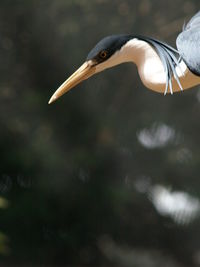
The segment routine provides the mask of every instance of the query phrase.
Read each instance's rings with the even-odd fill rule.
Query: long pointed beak
[[[71,89],[84,80],[87,79],[92,76],[95,72],[95,65],[93,61],[92,60],[88,60],[90,61],[87,61],[76,71],[57,89],[50,99],[48,103],[50,104],[56,100]]]

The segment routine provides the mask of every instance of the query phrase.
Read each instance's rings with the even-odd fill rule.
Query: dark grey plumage
[[[97,61],[97,63],[102,63],[101,62],[106,60],[112,56],[116,51],[120,50],[122,46],[128,42],[129,40],[133,38],[133,36],[131,35],[122,34],[118,35],[114,35],[108,36],[104,38],[96,44],[96,45],[89,53],[86,59],[87,60],[96,59]],[[107,51],[107,57],[103,59],[100,56],[99,58],[99,53],[102,51]]]
[[[175,68],[179,66],[179,62],[177,58],[178,57],[180,56],[178,51],[169,45],[164,42],[158,40],[153,38],[147,37],[140,37],[140,39],[145,41],[149,43],[149,44],[153,46],[161,60],[166,74],[166,85],[164,94],[166,94],[168,92],[168,88],[170,89],[170,93],[173,94],[172,81],[173,76],[176,80],[178,84],[181,91],[184,89],[182,87]]]
[[[190,21],[187,23],[183,30],[178,36],[176,42],[179,53],[190,70],[190,71],[199,76],[200,76],[200,10],[196,15],[192,17]]]

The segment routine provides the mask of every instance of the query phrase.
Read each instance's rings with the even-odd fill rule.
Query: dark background
[[[183,23],[199,10],[199,0],[173,0],[167,1],[151,0],[47,0],[40,1],[34,0],[0,0],[0,212],[0,264],[4,266],[18,264],[27,265],[71,265],[152,267],[156,266],[169,267],[200,266],[200,145],[200,91],[198,87],[182,93],[164,97],[144,88],[139,79],[136,67],[130,64],[125,64],[100,74],[81,84],[50,106],[47,103],[54,90],[77,68],[83,63],[89,51],[102,37],[116,33],[134,33],[156,37],[174,46],[177,34],[181,31]]]

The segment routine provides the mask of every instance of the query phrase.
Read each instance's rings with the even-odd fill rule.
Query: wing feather
[[[200,76],[200,10],[198,13],[191,18],[189,22],[185,25],[183,30],[178,36],[176,42],[177,47],[180,54],[183,59],[190,70],[190,71],[199,76]]]

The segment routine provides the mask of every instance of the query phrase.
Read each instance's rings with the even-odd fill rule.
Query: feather
[[[172,79],[174,77],[178,84],[181,91],[183,90],[176,70],[176,67],[180,68],[179,64],[179,60],[180,56],[178,50],[177,50],[165,43],[153,38],[147,37],[140,37],[140,39],[145,41],[149,43],[155,50],[160,58],[164,68],[166,75],[166,85],[164,95],[167,94],[169,88],[170,93],[173,94]]]

